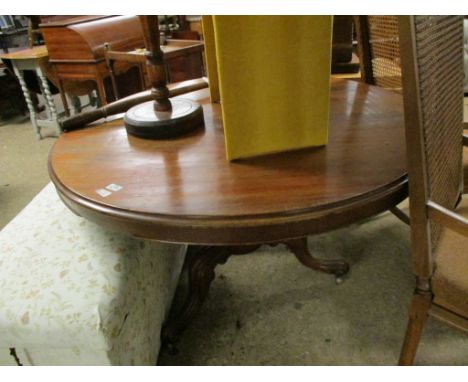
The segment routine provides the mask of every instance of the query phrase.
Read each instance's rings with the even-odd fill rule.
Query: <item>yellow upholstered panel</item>
[[[213,24],[219,82],[225,134],[227,156],[229,160],[269,153],[327,144],[331,56],[332,16],[213,16]]]
[[[213,25],[213,20],[212,16],[202,16],[202,23],[204,40],[205,48],[205,60],[209,82],[209,87],[211,102],[214,103],[220,101],[219,85],[218,76],[218,71],[216,59],[215,43],[215,39]]]

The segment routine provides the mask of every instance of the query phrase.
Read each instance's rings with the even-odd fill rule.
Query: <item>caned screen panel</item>
[[[372,70],[375,84],[379,86],[401,92],[402,88],[400,52],[399,40],[398,17],[389,15],[383,16],[375,16],[369,15],[367,18],[368,24],[369,42],[372,60]]]
[[[463,16],[415,16],[414,21],[417,62],[421,103],[421,110],[426,159],[429,196],[431,200],[449,209],[453,209],[459,197],[462,185],[462,144],[463,122]],[[432,223],[432,246],[436,245],[440,231],[440,227]]]

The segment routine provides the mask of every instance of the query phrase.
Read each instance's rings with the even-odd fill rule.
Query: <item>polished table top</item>
[[[356,81],[332,79],[329,142],[326,146],[230,162],[226,160],[220,105],[210,103],[207,89],[184,95],[203,104],[206,126],[189,135],[172,140],[145,140],[127,135],[121,119],[94,127],[63,134],[52,148],[49,159],[49,172],[64,202],[74,211],[100,224],[139,236],[165,241],[207,244],[218,244],[271,242],[329,230],[386,210],[406,198],[407,190],[403,109],[401,95]],[[123,188],[103,197],[96,191],[115,183]]]

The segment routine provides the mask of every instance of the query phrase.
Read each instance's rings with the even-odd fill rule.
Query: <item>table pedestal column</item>
[[[251,253],[262,245],[247,245],[245,246],[190,246],[187,252],[184,267],[188,273],[189,283],[187,296],[181,309],[176,311],[172,310],[167,323],[163,328],[162,333],[162,342],[165,349],[171,353],[177,353],[176,343],[182,332],[198,312],[206,297],[211,284],[215,277],[215,269],[217,265],[225,263],[231,255],[242,255]],[[341,277],[349,271],[349,265],[345,261],[339,260],[321,260],[311,255],[308,249],[306,237],[278,243],[268,243],[272,245],[285,244],[288,248],[304,266],[322,272],[333,274],[337,277],[337,283],[341,282]]]

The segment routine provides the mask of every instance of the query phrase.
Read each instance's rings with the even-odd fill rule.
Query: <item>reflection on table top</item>
[[[248,159],[232,163],[226,161],[220,109],[219,104],[210,104],[207,89],[183,96],[197,100],[204,105],[206,127],[190,135],[173,140],[153,141],[127,136],[122,120],[113,121],[96,128],[89,128],[62,135],[50,153],[50,166],[52,177],[70,192],[93,203],[143,214],[154,214],[183,217],[220,218],[233,218],[247,216],[261,217],[299,214],[349,203],[355,198],[366,197],[399,181],[406,175],[404,125],[401,95],[354,81],[334,80],[332,84],[329,141],[327,146]],[[105,198],[95,192],[110,184],[118,184],[123,188]]]

